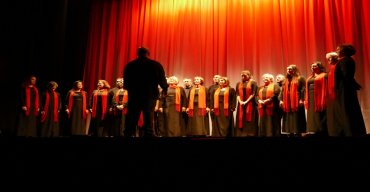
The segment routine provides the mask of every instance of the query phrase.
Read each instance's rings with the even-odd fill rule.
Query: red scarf
[[[124,90],[123,96],[122,105],[125,105],[128,101],[128,94],[127,90]],[[123,114],[126,115],[127,113],[127,107],[124,107],[123,110]]]
[[[198,115],[201,116],[205,116],[206,112],[206,91],[204,86],[199,86],[198,99]],[[196,87],[195,85],[191,90],[190,92],[189,106],[189,110],[188,115],[189,117],[193,117],[194,116],[193,112],[194,108],[194,99]]]
[[[71,110],[72,112],[73,101],[73,97],[75,93],[75,91],[70,91],[70,93],[68,103],[68,109],[69,111],[68,118],[70,118]],[[84,91],[81,91],[82,96],[83,100],[82,111],[83,119],[86,119],[86,95]]]
[[[122,98],[122,102],[121,103],[119,98],[121,97],[119,97],[121,92],[121,89],[118,89],[115,94],[115,103],[118,105],[122,104],[123,106],[123,100],[124,98]],[[114,115],[117,116],[118,114],[118,110],[116,107],[114,110]],[[123,96],[124,97],[124,94],[125,92],[122,88]]]
[[[52,90],[54,98],[53,105],[54,103],[53,116],[54,116],[53,119],[54,122],[58,122],[58,117],[59,101],[58,96],[56,92]],[[41,122],[45,122],[48,112],[50,97],[49,91],[46,91],[45,97],[46,96],[45,100],[44,109],[44,113],[41,117]]]
[[[259,111],[259,115],[261,116],[268,115],[266,116],[271,116],[273,113],[273,102],[271,101],[265,105],[266,107],[264,111],[263,106],[262,104],[258,104]],[[274,85],[275,84],[271,83],[267,86],[266,95],[267,96],[263,97],[263,88],[260,88],[259,92],[258,94],[259,98],[263,100],[271,98],[274,96]]]
[[[101,120],[103,120],[107,111],[107,105],[108,91],[107,89],[103,89],[103,92],[101,94],[101,101],[102,113]],[[97,101],[97,97],[98,97],[99,90],[95,91],[95,92],[93,96],[93,104],[92,117],[95,118],[96,116]]]
[[[331,64],[329,68],[328,77],[328,93],[330,100],[334,100],[336,96],[335,93],[335,71],[337,64]]]
[[[180,87],[176,86],[178,85],[170,84],[169,88],[175,89],[175,107],[177,112],[180,112],[180,104],[181,98]]]
[[[315,106],[314,107],[316,112],[318,112],[323,111],[326,107],[326,95],[327,85],[325,77],[326,73],[322,73],[318,75],[317,75],[314,80],[314,102]],[[305,108],[307,109],[309,108],[308,99],[308,80],[307,78],[306,85],[306,90],[305,97],[307,102],[305,102]],[[311,75],[311,77],[309,79],[313,77]]]
[[[252,109],[253,111],[252,101],[251,101],[247,104],[246,115],[246,121],[249,122],[252,120]],[[243,118],[244,114],[243,110],[243,106],[239,104],[238,111],[239,111],[238,120],[238,127],[241,128],[243,127]],[[251,81],[253,80],[249,80],[246,87],[246,94],[245,98],[247,98],[252,94]],[[240,82],[238,88],[238,94],[241,100],[243,101],[244,97],[243,90],[243,82]]]
[[[214,112],[215,116],[219,116],[220,115],[219,102],[219,94],[221,90],[220,86],[215,92],[214,97]],[[224,115],[227,116],[229,115],[228,111],[229,107],[229,87],[225,87],[224,96],[223,105],[224,103]]]
[[[137,124],[140,129],[142,127],[144,123],[143,116],[143,112],[141,111],[138,122],[138,124]]]
[[[290,88],[289,85],[289,80],[285,81],[283,89],[283,107],[282,107],[285,112],[294,112],[298,111],[298,106],[299,102],[298,95],[298,85],[297,78],[292,78],[292,79],[290,82]],[[289,103],[289,97],[290,99],[290,106]]]
[[[29,100],[31,100],[30,91],[31,87],[35,92],[35,109],[34,113],[36,117],[38,114],[39,102],[39,98],[38,89],[34,86],[30,87],[26,87],[25,89],[26,93],[26,104],[27,110],[25,111],[25,115],[28,116],[29,116],[30,112],[31,101]]]

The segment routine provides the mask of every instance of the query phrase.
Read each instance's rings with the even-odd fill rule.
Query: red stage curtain
[[[309,76],[311,63],[317,60],[325,62],[325,54],[336,49],[337,45],[341,43],[351,43],[355,45],[358,51],[355,57],[357,64],[356,77],[363,88],[359,93],[360,100],[365,120],[369,128],[370,114],[370,86],[364,83],[370,81],[370,76],[364,73],[369,72],[370,50],[370,15],[369,11],[370,1],[365,0],[234,0],[104,0],[97,0],[92,4],[89,35],[84,76],[85,89],[90,93],[96,85],[98,79],[106,79],[113,85],[115,78],[122,76],[125,64],[136,57],[136,47],[145,46],[150,49],[152,58],[162,63],[168,76],[175,75],[181,80],[186,77],[192,78],[198,75],[204,77],[206,86],[211,85],[213,75],[218,74],[229,77],[232,87],[240,80],[240,70],[250,70],[260,84],[262,74],[271,73],[275,75],[279,73],[285,74],[288,64],[296,64],[303,76]]]

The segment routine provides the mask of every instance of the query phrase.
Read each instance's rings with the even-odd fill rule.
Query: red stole
[[[220,86],[219,88],[216,89],[214,96],[214,112],[215,116],[219,116],[220,115],[219,102],[219,94],[221,90]],[[227,116],[229,115],[229,109],[229,87],[225,87],[224,96],[223,105],[224,103],[224,115]]]
[[[332,64],[329,66],[328,79],[328,93],[330,100],[334,100],[336,96],[335,93],[335,71],[337,64]]]
[[[25,115],[28,116],[29,116],[30,113],[31,101],[30,89],[32,88],[35,92],[35,109],[34,113],[36,117],[38,115],[39,101],[39,97],[38,90],[35,86],[29,87],[28,85],[25,89],[26,93],[26,99],[25,99],[27,110],[25,111]]]
[[[252,114],[253,110],[252,101],[251,101],[247,104],[246,113],[246,121],[249,122],[252,120]],[[238,119],[238,127],[241,128],[243,127],[243,115],[244,117],[243,107],[240,103],[238,109],[239,112]],[[240,82],[238,86],[238,94],[242,101],[243,101],[244,97],[243,90],[243,86],[244,82]],[[253,80],[249,80],[246,87],[246,98],[247,98],[252,94],[251,81]]]
[[[204,86],[199,86],[198,99],[198,113],[197,115],[201,116],[205,116],[206,112],[206,91]],[[193,117],[194,116],[193,112],[194,108],[194,99],[196,87],[195,86],[191,89],[189,97],[189,110],[188,115],[189,117]]]
[[[323,111],[326,107],[326,94],[327,86],[325,77],[325,73],[320,73],[322,74],[317,75],[314,80],[314,104],[315,104],[314,108],[316,112],[318,112]],[[307,110],[309,106],[308,101],[308,80],[307,78],[306,85],[306,90],[305,96],[306,98],[305,107]]]
[[[72,110],[73,102],[73,97],[75,93],[75,91],[70,91],[70,93],[68,101],[68,108],[69,112],[68,116],[70,119],[70,115]],[[86,119],[86,95],[84,91],[81,91],[82,97],[83,98],[82,109],[83,119]]]
[[[177,112],[180,112],[180,104],[181,98],[180,87],[176,86],[178,85],[170,84],[169,88],[175,89],[175,108]]]
[[[264,111],[263,106],[262,104],[258,104],[259,111],[259,115],[261,116],[268,115],[266,116],[271,116],[273,113],[273,102],[271,101],[265,105],[266,107]],[[260,88],[259,92],[258,93],[259,98],[264,100],[267,99],[272,98],[274,95],[274,85],[275,84],[271,83],[267,86],[266,95],[266,96],[267,97],[263,98],[263,88]]]
[[[127,90],[124,89],[123,97],[122,101],[122,105],[125,105],[128,101],[128,94]],[[127,107],[124,107],[123,110],[123,114],[126,115],[127,113]]]
[[[108,91],[107,89],[103,89],[103,92],[101,94],[101,101],[102,113],[101,120],[103,120],[107,111],[107,105]],[[92,117],[95,118],[96,116],[97,103],[97,99],[99,91],[100,90],[96,90],[93,96],[93,106]]]
[[[180,87],[176,87],[175,95],[176,93],[175,97],[176,111],[179,112],[180,112],[180,104],[181,98]]]
[[[53,92],[53,102],[54,106],[53,113],[53,122],[58,122],[58,115],[59,103],[59,99],[57,93],[55,91],[51,91]],[[45,100],[44,109],[43,108],[44,113],[41,117],[41,122],[44,122],[46,119],[48,112],[49,104],[50,100],[50,96],[49,91],[46,91],[45,98],[46,96]]]
[[[123,99],[122,97],[122,101],[120,103],[119,95],[120,97],[121,90],[122,90],[123,94],[123,96],[124,97],[124,95],[125,91],[122,89],[120,89],[118,89],[115,94],[115,101],[116,105],[120,105],[121,104],[123,105],[123,101],[124,98]],[[116,115],[118,115],[118,110],[116,107],[114,110],[114,115],[118,116]]]
[[[143,113],[141,110],[138,122],[138,127],[141,128],[142,127],[144,123],[143,117]]]
[[[298,111],[298,106],[299,102],[298,95],[298,85],[297,78],[295,78],[293,77],[290,82],[290,88],[289,85],[289,80],[286,80],[284,84],[283,95],[283,105],[282,107],[284,112],[294,112]],[[290,104],[289,101],[289,96],[290,98]]]

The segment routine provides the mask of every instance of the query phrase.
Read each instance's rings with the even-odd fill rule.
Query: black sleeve
[[[187,99],[186,95],[185,90],[183,87],[180,87],[181,99],[181,107],[186,107],[187,105]]]
[[[94,90],[91,95],[90,98],[89,102],[88,109],[92,109],[93,107],[93,98],[95,90]]]
[[[300,76],[298,82],[299,99],[301,100],[305,100],[305,93],[306,79],[304,77]]]
[[[61,111],[62,109],[63,104],[62,106],[62,100],[60,95],[61,94],[57,92],[58,100],[58,111]]]
[[[167,93],[167,90],[169,85],[167,84],[167,80],[165,74],[165,72],[163,66],[159,63],[157,63],[157,72],[159,83],[158,83],[162,89],[163,92],[166,93]]]
[[[230,87],[229,92],[229,108],[233,110],[237,109],[236,108],[236,102],[237,104],[236,99],[236,90],[234,88]]]
[[[44,107],[46,106],[44,106],[46,98],[46,90],[45,92],[41,92],[43,93],[38,97],[40,97],[39,100],[40,101],[39,105],[40,111],[44,111]]]

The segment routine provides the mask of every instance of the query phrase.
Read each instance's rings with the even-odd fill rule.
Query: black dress
[[[48,104],[44,103],[46,102],[46,91],[42,96],[41,103],[43,106],[41,107],[41,111],[45,111],[46,115],[45,120],[41,122],[41,136],[44,137],[56,137],[60,136],[59,114],[60,109],[61,111],[62,105],[60,95],[59,93],[55,92],[57,98],[54,97],[54,93],[52,91],[48,91],[49,96],[49,100]],[[57,106],[54,105],[54,100],[57,100]],[[54,115],[58,116],[56,121],[55,122]],[[53,110],[57,110],[58,112],[56,115]],[[48,108],[46,112],[46,105],[48,105]]]
[[[305,133],[306,131],[306,122],[305,109],[304,105],[298,105],[298,110],[296,111],[291,111],[291,106],[289,105],[289,111],[287,112],[284,111],[283,117],[282,132],[292,134],[298,134]],[[289,91],[288,95],[284,95],[285,84],[283,87],[282,91],[280,95],[281,99],[279,100],[285,100],[282,98],[287,97],[288,101],[289,104],[291,99],[292,97],[293,99],[293,94],[295,94],[298,96],[298,100],[304,100],[305,94],[305,82],[306,82],[305,78],[301,77],[300,76],[297,80],[297,91],[296,93],[291,93]],[[286,83],[288,83],[288,90],[292,84],[292,79],[287,78],[285,82]]]
[[[355,70],[355,61],[350,57],[342,57],[336,65],[334,74],[335,84],[335,99],[327,101],[328,132],[329,136],[360,136],[366,134],[366,130],[364,121],[359,102],[357,95],[357,91],[360,89],[360,85],[356,82],[354,78]]]
[[[322,111],[315,111],[315,107],[314,90],[315,84],[314,86],[315,77],[314,77],[307,79],[308,91],[308,98],[307,121],[307,133],[323,135],[327,135],[327,127],[326,108]]]
[[[23,109],[20,113],[17,132],[17,136],[35,137],[38,136],[37,125],[38,127],[37,119],[38,121],[38,115],[39,111],[37,111],[37,107],[35,106],[36,102],[36,100],[40,100],[39,99],[36,88],[30,88],[30,105],[29,112],[27,115]],[[26,106],[26,89],[29,89],[27,88],[23,88],[21,92],[21,100],[22,106]]]
[[[72,96],[73,101],[72,102],[72,107],[71,109],[68,123],[69,123],[70,130],[72,137],[73,135],[78,136],[87,135],[86,120],[86,116],[82,113],[86,113],[86,108],[84,112],[83,107],[83,92],[85,95],[85,99],[87,99],[87,97],[86,92],[82,91],[80,92],[74,92]],[[67,105],[68,105],[70,96],[72,93],[70,90],[67,95],[66,104]]]

